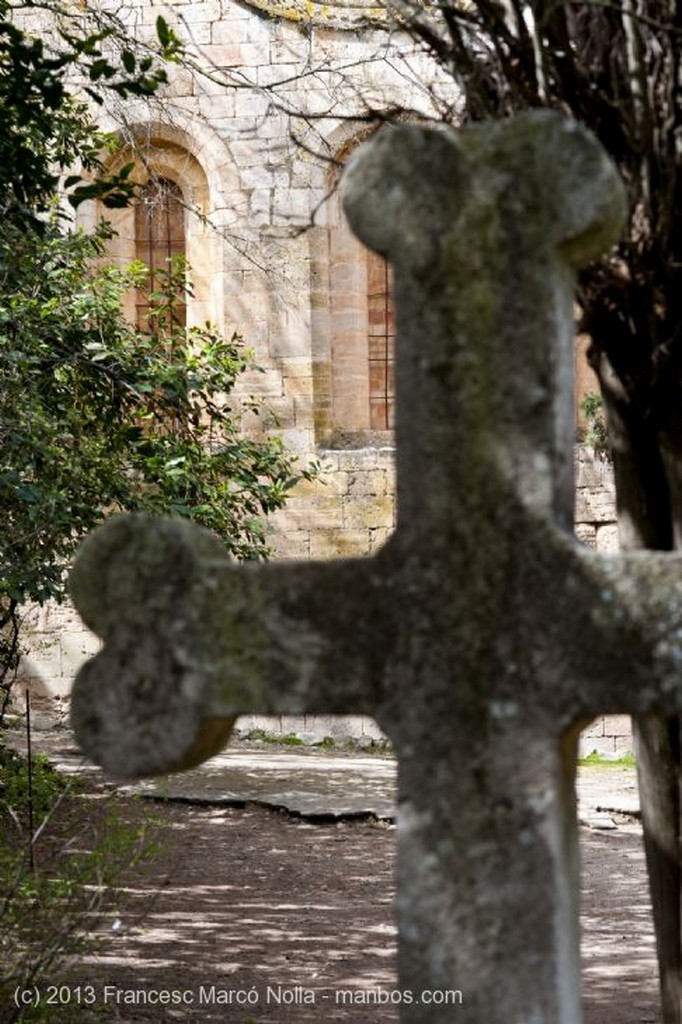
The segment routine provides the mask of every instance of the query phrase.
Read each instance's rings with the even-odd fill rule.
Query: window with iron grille
[[[394,375],[395,323],[392,296],[392,286],[391,275],[387,261],[376,253],[368,252],[367,258],[368,339],[370,430],[391,430],[394,426],[395,391]]]
[[[185,211],[181,189],[175,182],[162,178],[151,180],[139,192],[135,207],[135,254],[149,269],[149,276],[144,286],[138,290],[136,298],[136,322],[139,329],[150,330],[150,293],[163,289],[174,257],[186,257]],[[186,321],[186,297],[184,292],[178,292],[174,313],[176,322],[184,328]]]

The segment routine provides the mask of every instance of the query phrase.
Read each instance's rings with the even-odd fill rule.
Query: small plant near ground
[[[31,804],[34,816],[38,820],[42,820],[48,815],[60,796],[72,786],[73,782],[55,770],[46,756],[37,753],[30,761],[11,749],[0,746],[0,821],[5,814],[10,816],[21,831],[25,833],[25,824],[22,820]]]
[[[249,741],[262,743],[275,742],[275,738],[265,730],[260,728],[256,728],[251,730],[246,734],[245,739]]]
[[[580,440],[593,448],[596,454],[601,458],[607,461],[611,461],[611,455],[602,399],[598,393],[590,392],[585,395],[580,404],[580,409],[585,421],[586,427],[582,430]]]
[[[55,771],[47,759],[39,755],[30,761],[4,748],[0,752],[0,1024],[64,1020],[74,1008],[64,1007],[62,1019],[60,1007],[17,1003],[16,991],[47,990],[68,980],[70,961],[98,942],[93,933],[106,914],[115,909],[118,890],[130,871],[151,863],[158,850],[153,819],[143,814],[134,824],[121,818],[115,797],[74,796],[74,780]],[[87,812],[83,813],[83,800],[88,800]]]
[[[293,733],[289,733],[284,735],[279,738],[279,742],[285,746],[304,746],[304,741],[300,737]]]

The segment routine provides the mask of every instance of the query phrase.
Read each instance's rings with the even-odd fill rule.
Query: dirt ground
[[[149,802],[116,797],[117,814],[134,820],[152,813],[159,823],[160,853],[152,867],[132,876],[99,926],[99,947],[73,966],[69,987],[60,994],[72,1004],[46,1018],[133,1024],[222,1021],[228,1024],[388,1024],[399,1020],[395,1005],[364,1005],[362,991],[396,990],[396,931],[392,905],[395,834],[393,828],[368,821],[313,823],[254,806],[238,809]],[[605,832],[582,829],[584,999],[586,1024],[659,1024],[652,939],[639,827],[625,818],[616,830]],[[71,813],[86,816],[97,791],[78,797]],[[461,979],[462,1004],[452,1006],[452,1021],[466,1020],[466,979]]]

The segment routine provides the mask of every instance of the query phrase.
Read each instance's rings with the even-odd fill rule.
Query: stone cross
[[[574,776],[577,731],[596,713],[682,712],[682,564],[677,556],[649,554],[602,558],[578,545],[571,534],[573,290],[575,272],[616,240],[624,213],[623,191],[612,167],[591,135],[556,113],[537,112],[456,132],[403,125],[380,134],[357,154],[345,175],[345,208],[355,232],[394,266],[398,323],[397,386],[398,526],[390,542],[373,558],[323,563],[229,564],[219,540],[187,522],[116,517],[86,541],[72,575],[72,592],[84,619],[105,641],[103,651],[83,668],[75,685],[71,714],[84,750],[117,777],[134,777],[188,768],[221,748],[238,714],[372,714],[395,745],[399,778],[397,899],[400,989],[413,995],[400,1009],[402,1024],[443,1024],[454,1019],[447,992],[463,991],[462,1017],[474,1024],[577,1024],[580,1020],[576,826]]]

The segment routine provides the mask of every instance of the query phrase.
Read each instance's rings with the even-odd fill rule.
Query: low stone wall
[[[395,464],[393,447],[349,449],[326,449],[318,455],[322,471],[314,481],[301,481],[292,493],[285,508],[271,518],[273,548],[277,558],[331,559],[372,554],[387,541],[395,526]]]
[[[616,506],[615,485],[611,463],[588,446],[576,446],[575,459],[575,479],[576,493],[575,516],[575,532],[579,539],[588,546],[603,553],[610,553],[618,550],[618,531],[616,521]],[[594,753],[610,758],[617,758],[632,752],[633,744],[630,717],[622,715],[598,716],[583,732],[580,741],[580,757]]]
[[[628,715],[611,715],[597,717],[581,734],[579,746],[579,756],[584,757],[595,753],[606,758],[620,758],[633,752],[633,742],[631,720]]]
[[[238,733],[245,736],[260,731],[272,736],[295,736],[303,741],[313,744],[329,739],[339,744],[350,742],[360,747],[366,747],[385,741],[385,737],[374,719],[368,716],[317,715],[313,716],[263,716],[247,715],[238,719],[236,728]]]
[[[351,450],[326,450],[318,454],[322,471],[314,482],[303,481],[293,492],[285,509],[273,517],[273,546],[277,558],[326,559],[357,556],[376,551],[390,536],[395,524],[395,477],[394,450],[386,447]],[[30,686],[34,696],[66,707],[72,679],[83,660],[97,651],[99,641],[85,628],[71,607],[50,605],[29,611],[29,626],[34,639],[29,656],[24,659],[20,681]],[[615,522],[615,490],[611,465],[587,447],[576,448],[576,535],[587,545],[604,552],[617,550],[617,528]],[[373,719],[326,716],[285,719],[247,716],[238,721],[241,733],[260,728],[268,733],[299,734],[306,740],[331,738],[337,741],[352,739],[369,743],[382,737]],[[628,716],[601,716],[586,729],[581,740],[581,755],[595,752],[608,757],[619,757],[633,748]]]
[[[67,603],[61,605],[51,602],[41,607],[32,607],[25,612],[26,631],[31,637],[30,652],[22,659],[18,682],[23,686],[28,686],[38,705],[44,701],[55,701],[58,706],[67,704],[73,679],[80,665],[89,657],[96,653],[100,645],[97,637],[86,628],[71,605]]]
[[[576,491],[575,514],[575,532],[579,539],[589,547],[604,553],[610,553],[618,550],[618,533],[616,521],[616,504],[615,485],[611,463],[588,446],[580,445],[575,449],[575,483]]]

